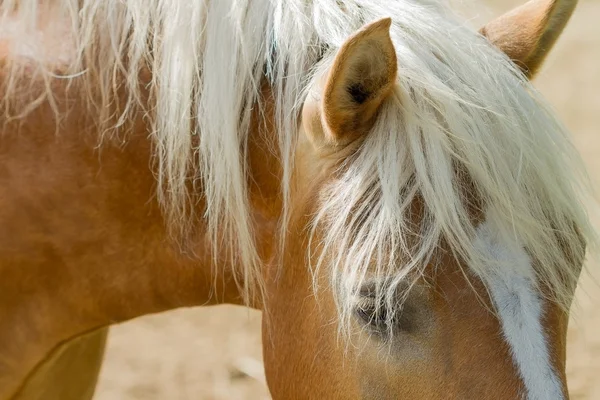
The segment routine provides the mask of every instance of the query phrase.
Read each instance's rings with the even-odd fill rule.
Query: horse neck
[[[0,249],[7,254],[17,254],[21,263],[0,262],[0,275],[6,277],[4,286],[0,286],[0,316],[11,328],[0,333],[1,375],[6,371],[3,366],[12,365],[12,375],[16,382],[56,344],[89,330],[144,315],[176,308],[219,303],[239,303],[241,299],[231,273],[234,266],[213,262],[222,258],[212,250],[201,222],[187,242],[189,251],[182,253],[179,243],[170,237],[155,194],[156,179],[149,165],[153,157],[152,143],[148,138],[149,126],[142,113],[137,114],[127,129],[105,136],[99,148],[98,141],[102,134],[90,121],[93,114],[83,103],[72,101],[80,95],[76,84],[61,80],[54,89],[56,109],[44,101],[19,121],[1,118],[3,163],[0,179],[5,184],[0,196],[0,204],[4,210],[38,210],[23,213],[6,211],[2,218],[4,235],[10,232],[11,238]],[[276,148],[272,102],[266,87],[264,107],[255,113],[248,139],[248,196],[259,255],[266,266],[275,255],[277,222],[282,209],[279,194],[280,165],[276,153],[266,149]],[[52,248],[53,258],[42,252],[44,248]],[[29,342],[37,345],[27,347],[27,356],[21,351]],[[56,123],[55,111],[61,115],[60,125]],[[51,208],[48,204],[63,204],[69,206]],[[0,72],[0,85],[8,79]],[[0,378],[0,387],[11,386]],[[73,251],[82,246],[86,251]]]

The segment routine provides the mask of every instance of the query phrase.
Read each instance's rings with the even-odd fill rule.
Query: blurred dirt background
[[[200,309],[179,310],[160,315],[144,317],[113,328],[109,338],[109,345],[95,400],[195,400],[268,399],[261,363],[260,313],[238,307],[220,306]],[[596,184],[600,182],[600,0],[580,0],[577,10],[556,48],[535,82],[537,87],[543,92],[574,134],[576,144],[582,153]],[[588,262],[589,274],[585,274],[582,278],[573,310],[568,339],[568,373],[571,398],[575,400],[600,400],[600,285],[600,263]],[[504,11],[520,4],[525,0],[468,0],[457,4],[471,20],[470,24],[476,27]],[[600,229],[600,219],[596,218],[596,224]]]

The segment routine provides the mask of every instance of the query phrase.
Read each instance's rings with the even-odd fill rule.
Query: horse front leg
[[[105,327],[80,336],[61,344],[55,349],[42,361],[36,367],[28,377],[12,400],[91,400],[94,394],[95,389],[103,359],[109,327]]]

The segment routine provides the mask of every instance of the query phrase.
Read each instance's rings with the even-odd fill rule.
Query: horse
[[[590,194],[584,168],[567,131],[531,83],[576,8],[576,0],[532,0],[474,31],[444,3],[434,0],[312,0],[180,0],[3,0],[0,6],[0,71],[2,133],[0,143],[0,399],[91,399],[109,326],[148,314],[184,307],[229,303],[263,310],[263,354],[267,384],[273,399],[568,399],[565,371],[567,317],[580,271],[596,237],[584,205]]]

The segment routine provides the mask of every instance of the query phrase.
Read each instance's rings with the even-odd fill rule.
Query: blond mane
[[[99,120],[115,117],[103,114],[118,89],[115,76],[125,82],[128,95],[119,123],[144,106],[140,86],[140,70],[151,69],[152,108],[145,111],[151,116],[156,153],[159,199],[171,224],[184,232],[192,218],[187,185],[191,176],[199,177],[206,199],[205,214],[215,247],[225,241],[243,266],[238,272],[246,292],[261,287],[260,264],[253,239],[246,184],[246,143],[252,106],[261,103],[258,86],[265,76],[271,84],[275,95],[281,161],[283,166],[282,191],[285,207],[281,229],[286,228],[299,110],[316,77],[331,64],[336,51],[350,35],[366,23],[389,15],[393,20],[391,32],[400,65],[395,93],[385,104],[372,131],[354,155],[347,160],[322,195],[314,226],[320,229],[322,255],[312,268],[328,268],[343,322],[350,320],[353,293],[373,273],[390,278],[383,296],[390,306],[395,306],[393,293],[405,277],[429,264],[442,239],[482,276],[486,270],[511,267],[487,263],[472,245],[475,230],[465,200],[466,193],[456,171],[466,172],[480,201],[506,235],[517,237],[537,263],[540,282],[549,286],[554,297],[566,308],[578,275],[568,256],[582,253],[582,240],[592,242],[594,235],[583,205],[587,191],[582,163],[563,126],[519,70],[481,36],[453,15],[443,2],[431,0],[346,0],[246,0],[228,1],[126,0],[53,0],[43,7],[35,0],[2,1],[2,25],[17,20],[34,25],[40,14],[53,12],[71,34],[73,49],[58,68],[40,59],[37,65],[48,74],[62,73],[96,94],[90,102],[99,112]],[[424,205],[423,223],[416,227],[411,223],[410,206],[419,195]],[[406,240],[416,234],[420,239],[416,244]],[[193,147],[193,135],[199,135],[198,148]],[[5,97],[17,95],[7,90]]]

